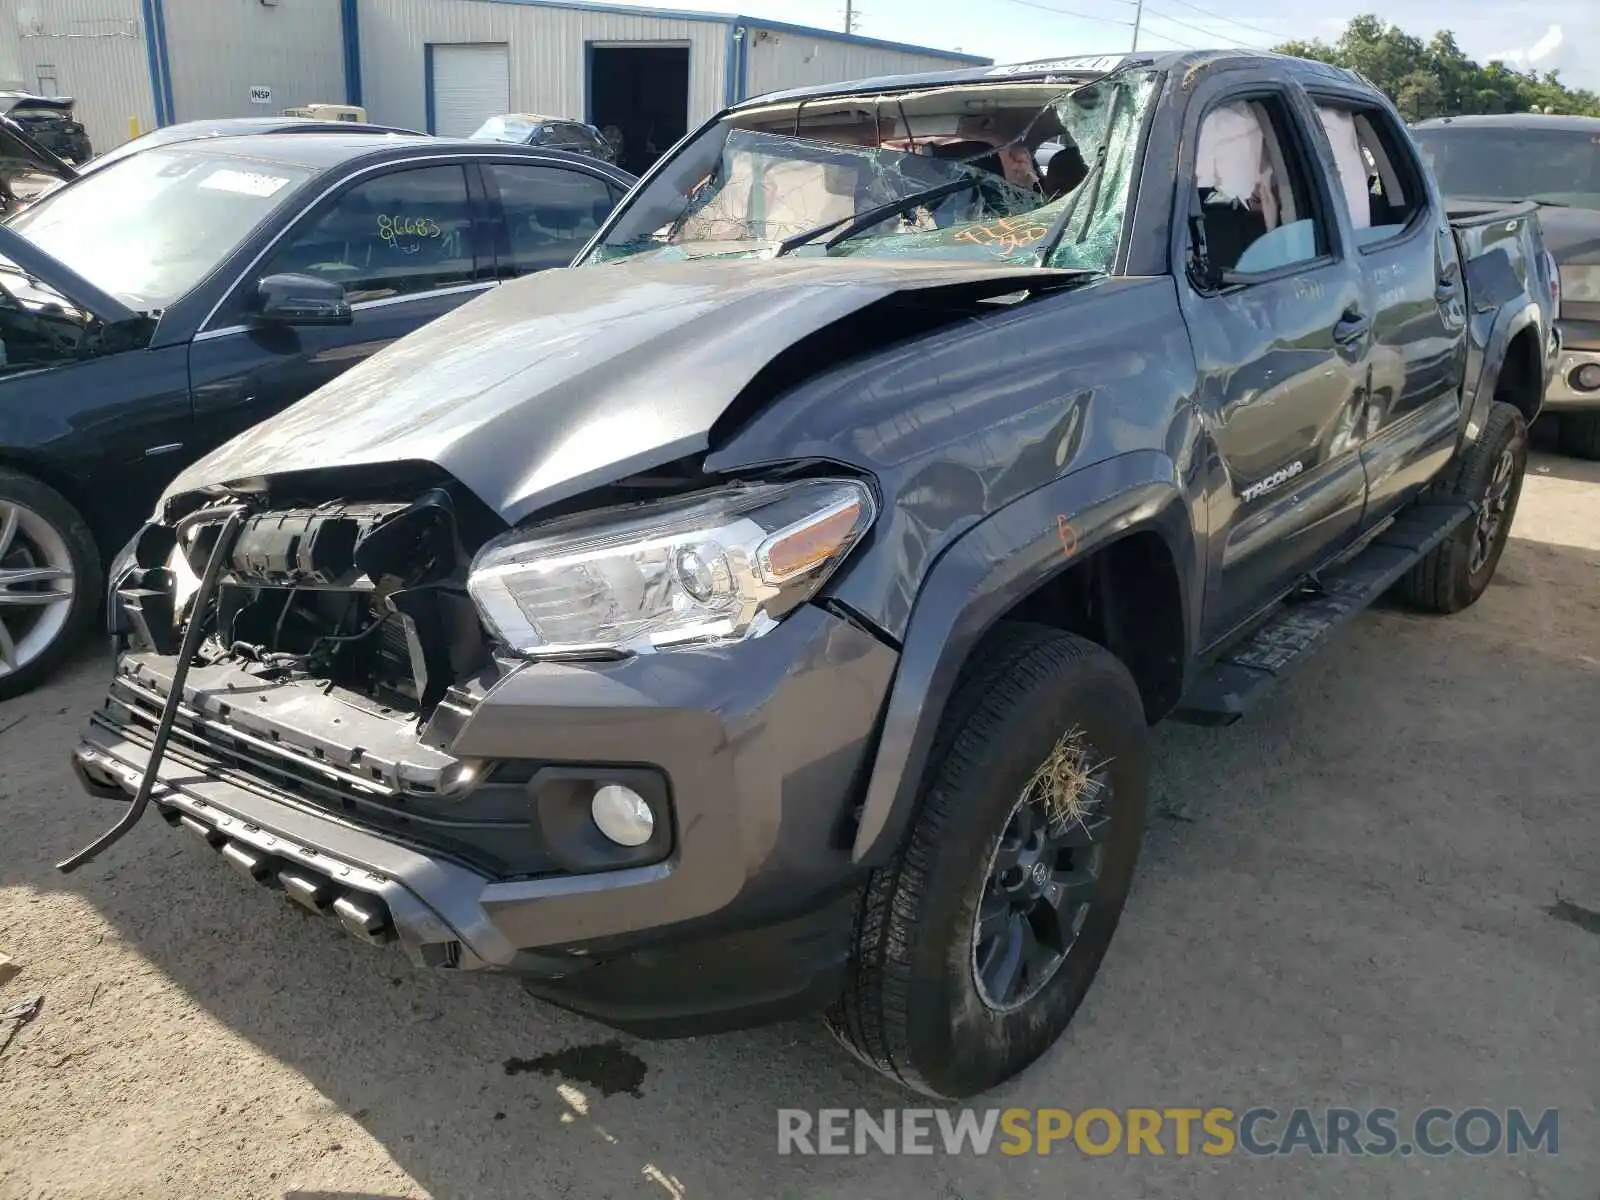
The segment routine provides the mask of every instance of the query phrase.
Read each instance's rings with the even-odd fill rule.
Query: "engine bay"
[[[493,666],[490,647],[465,587],[471,552],[463,545],[450,493],[435,487],[409,503],[335,503],[246,514],[227,553],[217,587],[213,624],[199,650],[200,663],[239,663],[264,682],[311,679],[363,696],[387,708],[426,720],[452,686]],[[162,654],[176,653],[196,584],[217,545],[228,506],[212,506],[189,515],[173,527],[149,525],[136,548],[136,564],[117,589],[118,606],[133,642]]]

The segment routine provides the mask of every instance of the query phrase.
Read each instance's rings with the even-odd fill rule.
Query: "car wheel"
[[[53,670],[71,649],[98,607],[102,582],[102,567],[94,538],[80,515],[59,493],[31,477],[0,468],[0,700],[28,691]]]
[[[1516,511],[1526,468],[1528,449],[1527,425],[1520,411],[1511,404],[1493,402],[1482,435],[1454,465],[1439,485],[1444,494],[1476,502],[1478,511],[1412,569],[1397,585],[1397,595],[1408,604],[1428,612],[1455,613],[1473,604],[1488,587],[1505,546]]]
[[[1557,442],[1560,452],[1567,456],[1589,460],[1600,460],[1600,412],[1581,412],[1577,413],[1563,413],[1558,417]]]
[[[919,813],[896,859],[870,876],[859,908],[847,987],[828,1017],[829,1028],[860,1059],[896,1081],[933,1097],[952,1099],[978,1094],[1024,1070],[1057,1040],[1086,994],[1116,929],[1130,886],[1145,819],[1148,732],[1139,691],[1121,661],[1086,639],[1036,625],[1006,624],[980,649],[946,710],[919,796]]]

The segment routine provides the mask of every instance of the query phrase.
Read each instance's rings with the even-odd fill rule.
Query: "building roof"
[[[954,63],[989,65],[994,61],[989,58],[914,44],[885,40],[844,32],[743,15],[602,2],[595,0],[488,0],[490,2],[620,15],[641,16],[714,23],[735,27],[752,27],[796,34],[851,44],[945,59]]]

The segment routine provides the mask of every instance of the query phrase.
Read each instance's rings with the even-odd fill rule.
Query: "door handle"
[[[1371,324],[1369,317],[1354,307],[1347,309],[1333,328],[1332,335],[1335,342],[1341,345],[1348,345],[1366,336],[1370,330]]]

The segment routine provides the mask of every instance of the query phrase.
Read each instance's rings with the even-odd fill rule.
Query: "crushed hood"
[[[711,427],[766,364],[797,341],[896,292],[979,288],[993,295],[1034,284],[1057,286],[1082,273],[954,262],[791,258],[712,262],[627,262],[548,271],[502,286],[392,345],[273,418],[247,431],[180,474],[165,497],[287,473],[390,462],[427,462],[442,467],[512,524],[545,505],[707,448]]]

